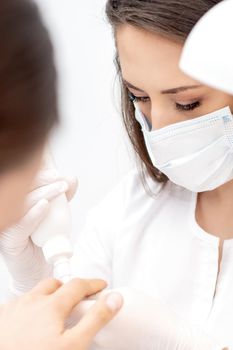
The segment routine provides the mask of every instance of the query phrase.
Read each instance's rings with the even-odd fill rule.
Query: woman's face
[[[41,164],[43,148],[34,152],[34,153],[27,162],[25,162],[12,169],[0,174],[0,232],[5,228],[10,225],[17,221],[21,218],[24,213],[24,209],[25,198],[28,192],[30,192],[33,180]]]
[[[128,25],[122,25],[117,30],[116,36],[118,53],[123,79],[128,89],[136,98],[141,110],[151,123],[153,129],[158,129],[171,124],[198,117],[229,105],[233,112],[233,97],[220,91],[206,86],[184,74],[179,68],[179,62],[182,49],[182,45],[164,38],[156,34]]]

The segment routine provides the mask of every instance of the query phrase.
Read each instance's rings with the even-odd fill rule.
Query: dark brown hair
[[[56,72],[54,64],[53,51],[52,45],[47,31],[42,22],[37,6],[31,0],[1,0],[0,3],[0,171],[6,170],[10,166],[14,166],[16,162],[20,162],[27,158],[37,147],[43,144],[52,128],[58,121],[56,82]]]
[[[106,6],[106,12],[108,20],[112,26],[114,35],[119,25],[129,24],[160,35],[174,41],[183,43],[191,30],[196,23],[211,7],[220,2],[220,0],[108,0]],[[121,69],[118,57],[118,53],[116,52],[115,62],[120,81],[121,89],[121,100],[123,120],[129,137],[137,156],[141,170],[142,179],[145,189],[148,189],[145,179],[145,171],[153,180],[164,183],[168,180],[166,176],[153,166],[147,151],[140,125],[136,120],[134,116],[134,105],[130,100],[128,94],[128,90],[123,81],[121,73]]]

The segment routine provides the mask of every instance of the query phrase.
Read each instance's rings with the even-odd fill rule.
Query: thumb
[[[85,349],[88,348],[96,334],[113,319],[121,308],[123,304],[123,298],[121,294],[116,292],[113,292],[103,296],[94,303],[88,310],[83,317],[76,326],[71,329],[67,330],[65,334],[66,338],[71,346],[71,349],[76,349],[81,339],[83,348]]]
[[[50,205],[49,204],[48,200],[44,199],[42,199],[36,204],[35,204],[21,220],[19,224],[21,228],[25,233],[27,232],[28,237],[38,228],[40,224],[46,216],[49,210]]]
[[[28,213],[17,223],[1,233],[0,242],[0,248],[1,252],[7,255],[17,254],[22,252],[28,244],[28,240],[31,235],[37,228],[40,224],[43,219],[45,218],[49,208],[49,204],[47,200],[42,199],[28,211]]]

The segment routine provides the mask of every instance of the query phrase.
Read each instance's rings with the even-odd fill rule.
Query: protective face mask
[[[136,102],[134,102],[135,108],[135,118],[140,123],[147,149],[153,165],[168,177],[174,183],[194,192],[200,192],[212,190],[233,179],[233,118],[229,106],[223,108],[200,117],[185,121],[176,123],[159,129],[152,130],[146,118],[140,110]]]

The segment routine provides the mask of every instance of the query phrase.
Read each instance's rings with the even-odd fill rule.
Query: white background
[[[123,126],[120,113],[119,90],[118,83],[113,62],[115,50],[111,28],[105,17],[104,9],[106,1],[102,0],[81,1],[77,0],[37,0],[40,6],[54,41],[58,70],[60,79],[59,86],[60,106],[63,122],[61,130],[54,139],[53,146],[54,153],[60,172],[68,174],[76,174],[79,180],[79,189],[77,195],[72,204],[74,227],[74,234],[80,230],[84,222],[86,211],[103,197],[118,181],[121,177],[132,165],[127,136]]]
[[[59,78],[60,109],[63,122],[60,131],[56,134],[52,143],[55,157],[58,167],[63,174],[76,174],[79,180],[79,189],[75,198],[72,203],[73,225],[73,239],[84,226],[86,212],[106,194],[134,164],[134,158],[130,155],[132,151],[121,119],[118,87],[113,59],[114,55],[114,44],[111,29],[107,22],[104,12],[105,0],[92,0],[88,1],[72,0],[37,0],[50,31],[54,42]],[[1,264],[1,292],[3,292],[5,271]]]

